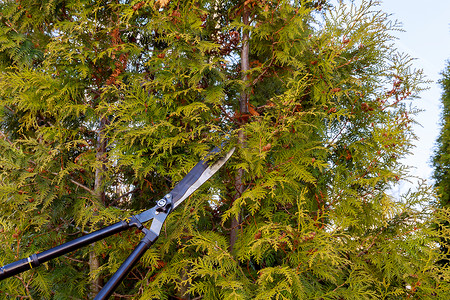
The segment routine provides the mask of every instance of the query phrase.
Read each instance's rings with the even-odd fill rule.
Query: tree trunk
[[[237,240],[237,236],[240,224],[241,224],[242,220],[242,216],[239,212],[239,214],[231,219],[230,243],[230,251],[231,253],[234,249],[235,244]],[[234,197],[233,202],[238,198],[241,196],[244,191],[243,182],[242,182],[244,174],[244,169],[240,168],[239,170],[238,168],[237,174],[235,180],[236,193]],[[242,129],[241,129],[238,134],[238,142],[240,147],[243,148],[245,140],[244,139],[244,134]]]
[[[246,119],[242,117],[248,114],[248,89],[247,91],[249,64],[249,32],[244,27],[242,35],[241,66],[242,78],[245,84],[240,96],[239,105],[241,120],[240,126],[242,127]],[[231,222],[230,243],[230,251],[232,252],[237,239],[238,230],[242,220],[241,214],[236,215],[238,216],[232,218]],[[243,181],[244,173],[244,169],[240,168],[237,172],[235,180],[236,192],[233,201],[240,197],[244,191]],[[238,145],[241,149],[245,147],[245,136],[244,131],[242,128],[238,131]],[[243,22],[245,26],[249,25],[249,16],[250,12],[248,6],[245,4],[243,14]]]
[[[94,251],[95,243],[91,245],[90,244],[89,263],[89,270],[91,274],[95,272],[100,266],[99,260],[97,255]],[[89,298],[92,299],[98,294],[101,288],[101,282],[100,278],[97,276],[91,281],[90,290],[90,294]]]
[[[104,135],[104,129],[106,125],[106,118],[101,118],[99,122],[99,129],[97,138],[96,153],[96,160],[99,165],[95,170],[95,174],[94,189],[97,200],[103,205],[105,205],[105,195],[104,184],[103,182],[104,178],[103,173],[105,169],[105,163],[104,163],[106,151],[106,139]],[[95,242],[90,246],[91,250],[89,254],[89,269],[91,274],[95,273],[100,266],[99,258],[98,257],[94,250],[95,246]],[[102,281],[99,276],[95,276],[92,280],[90,286],[90,297],[93,298],[97,295],[100,290],[102,286]]]
[[[182,282],[179,291],[178,289],[177,297],[178,299],[189,300],[191,299],[189,292],[188,294],[189,284],[187,283],[183,284]],[[180,273],[180,281],[186,281],[188,278],[187,272],[186,270],[182,270]]]
[[[106,147],[107,143],[106,139],[104,135],[104,129],[107,122],[106,118],[101,118],[99,121],[99,132],[97,138],[96,160],[99,164],[95,171],[95,177],[94,190],[98,200],[99,200],[102,205],[106,205],[105,200],[105,193],[103,183],[104,178],[103,173],[105,170],[105,163]]]

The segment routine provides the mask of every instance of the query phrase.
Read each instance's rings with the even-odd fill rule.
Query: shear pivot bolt
[[[165,199],[161,199],[157,201],[157,205],[161,207],[165,206],[167,202]]]

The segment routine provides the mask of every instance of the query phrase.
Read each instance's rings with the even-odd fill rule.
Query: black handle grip
[[[37,266],[52,259],[71,252],[92,243],[103,239],[114,234],[125,230],[132,226],[137,226],[138,228],[140,224],[133,215],[132,217],[91,233],[55,247],[40,253],[31,255],[31,256],[6,265],[0,268],[0,280],[8,278]]]
[[[149,248],[156,240],[159,237],[152,231],[148,230],[144,228],[143,232],[147,234],[144,237],[133,251],[123,263],[102,289],[93,300],[104,300],[109,298],[109,297],[134,266]]]

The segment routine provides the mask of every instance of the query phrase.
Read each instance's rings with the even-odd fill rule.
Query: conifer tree
[[[449,157],[449,128],[450,124],[449,122],[450,114],[449,110],[450,106],[450,65],[447,65],[442,75],[440,83],[443,91],[441,97],[442,106],[441,129],[437,142],[437,148],[435,152],[435,156],[433,157],[434,173],[435,185],[438,191],[438,201],[441,208],[447,209],[450,207],[449,180],[449,175],[448,168],[450,164]],[[449,247],[450,241],[446,237],[445,234],[441,241],[441,250],[445,257],[440,262],[441,265],[448,265],[449,261]],[[439,231],[443,232],[447,231],[450,224],[446,218],[444,217],[438,227]]]
[[[359,6],[341,4],[334,8],[324,1],[202,1],[125,1],[22,0],[3,2],[0,7],[0,98],[2,102],[1,124],[0,193],[1,265],[44,250],[148,208],[174,186],[213,146],[224,145],[224,152],[236,145],[237,151],[227,166],[169,216],[160,238],[115,292],[115,298],[160,299],[387,299],[449,297],[448,269],[434,267],[442,255],[435,245],[444,234],[432,231],[433,217],[425,208],[431,193],[424,187],[399,199],[389,196],[390,188],[408,173],[400,161],[411,149],[414,137],[411,127],[416,110],[410,104],[422,89],[423,75],[411,67],[411,57],[399,54],[392,45],[393,35],[400,27],[368,0]],[[127,231],[1,282],[0,289],[6,297],[30,297],[36,299],[90,299],[140,241],[140,233]]]

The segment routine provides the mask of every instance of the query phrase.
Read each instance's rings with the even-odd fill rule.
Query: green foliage
[[[411,127],[416,110],[412,102],[424,86],[422,71],[413,70],[411,57],[397,52],[392,43],[399,26],[376,8],[376,2],[364,0],[361,6],[341,4],[334,8],[324,1],[46,1],[22,0],[0,3],[0,97],[3,109],[0,114],[0,195],[1,265],[45,250],[153,206],[154,201],[170,190],[212,147],[226,142],[223,151],[237,146],[236,153],[223,169],[169,216],[160,237],[116,291],[115,297],[139,299],[363,299],[449,298],[448,268],[435,265],[442,257],[438,242],[450,234],[446,228],[436,232],[434,225],[450,218],[447,207],[437,211],[430,201],[434,194],[424,185],[400,198],[391,196],[392,187],[409,174],[401,161],[411,150],[415,137]],[[143,236],[132,231],[114,236],[1,282],[0,290],[6,298],[25,297],[36,299],[89,299],[94,280],[107,281]],[[249,68],[243,80],[241,62],[243,31],[249,31]],[[248,113],[240,109],[242,95],[248,95]],[[100,260],[100,267],[92,269],[90,250]],[[234,230],[239,236],[231,248],[230,235]],[[246,23],[243,16],[248,12],[252,22]],[[232,219],[240,220],[234,229]]]
[[[449,120],[450,114],[449,110],[450,92],[450,67],[447,63],[446,69],[442,72],[442,77],[440,82],[443,92],[441,96],[442,107],[441,126],[441,130],[437,142],[437,147],[433,159],[435,184],[438,194],[438,203],[439,207],[447,209],[449,205],[450,196],[448,187],[449,177],[448,169],[449,163],[448,145],[449,141]],[[440,223],[435,228],[442,233],[441,242],[441,250],[445,257],[440,262],[441,265],[448,265],[449,259],[448,253],[449,245],[449,241],[446,235],[448,232],[449,220],[444,212],[440,221]]]
[[[441,133],[437,141],[438,147],[436,154],[434,158],[435,172],[434,177],[436,181],[439,191],[440,196],[440,200],[443,206],[447,206],[449,197],[448,188],[446,184],[448,175],[447,169],[449,158],[446,150],[449,138],[448,137],[449,132],[448,128],[449,124],[448,120],[449,116],[450,86],[450,68],[448,65],[442,74],[442,78],[440,82],[442,87],[443,91],[441,98],[442,106],[443,110],[442,115],[442,121],[441,119],[442,126]]]

